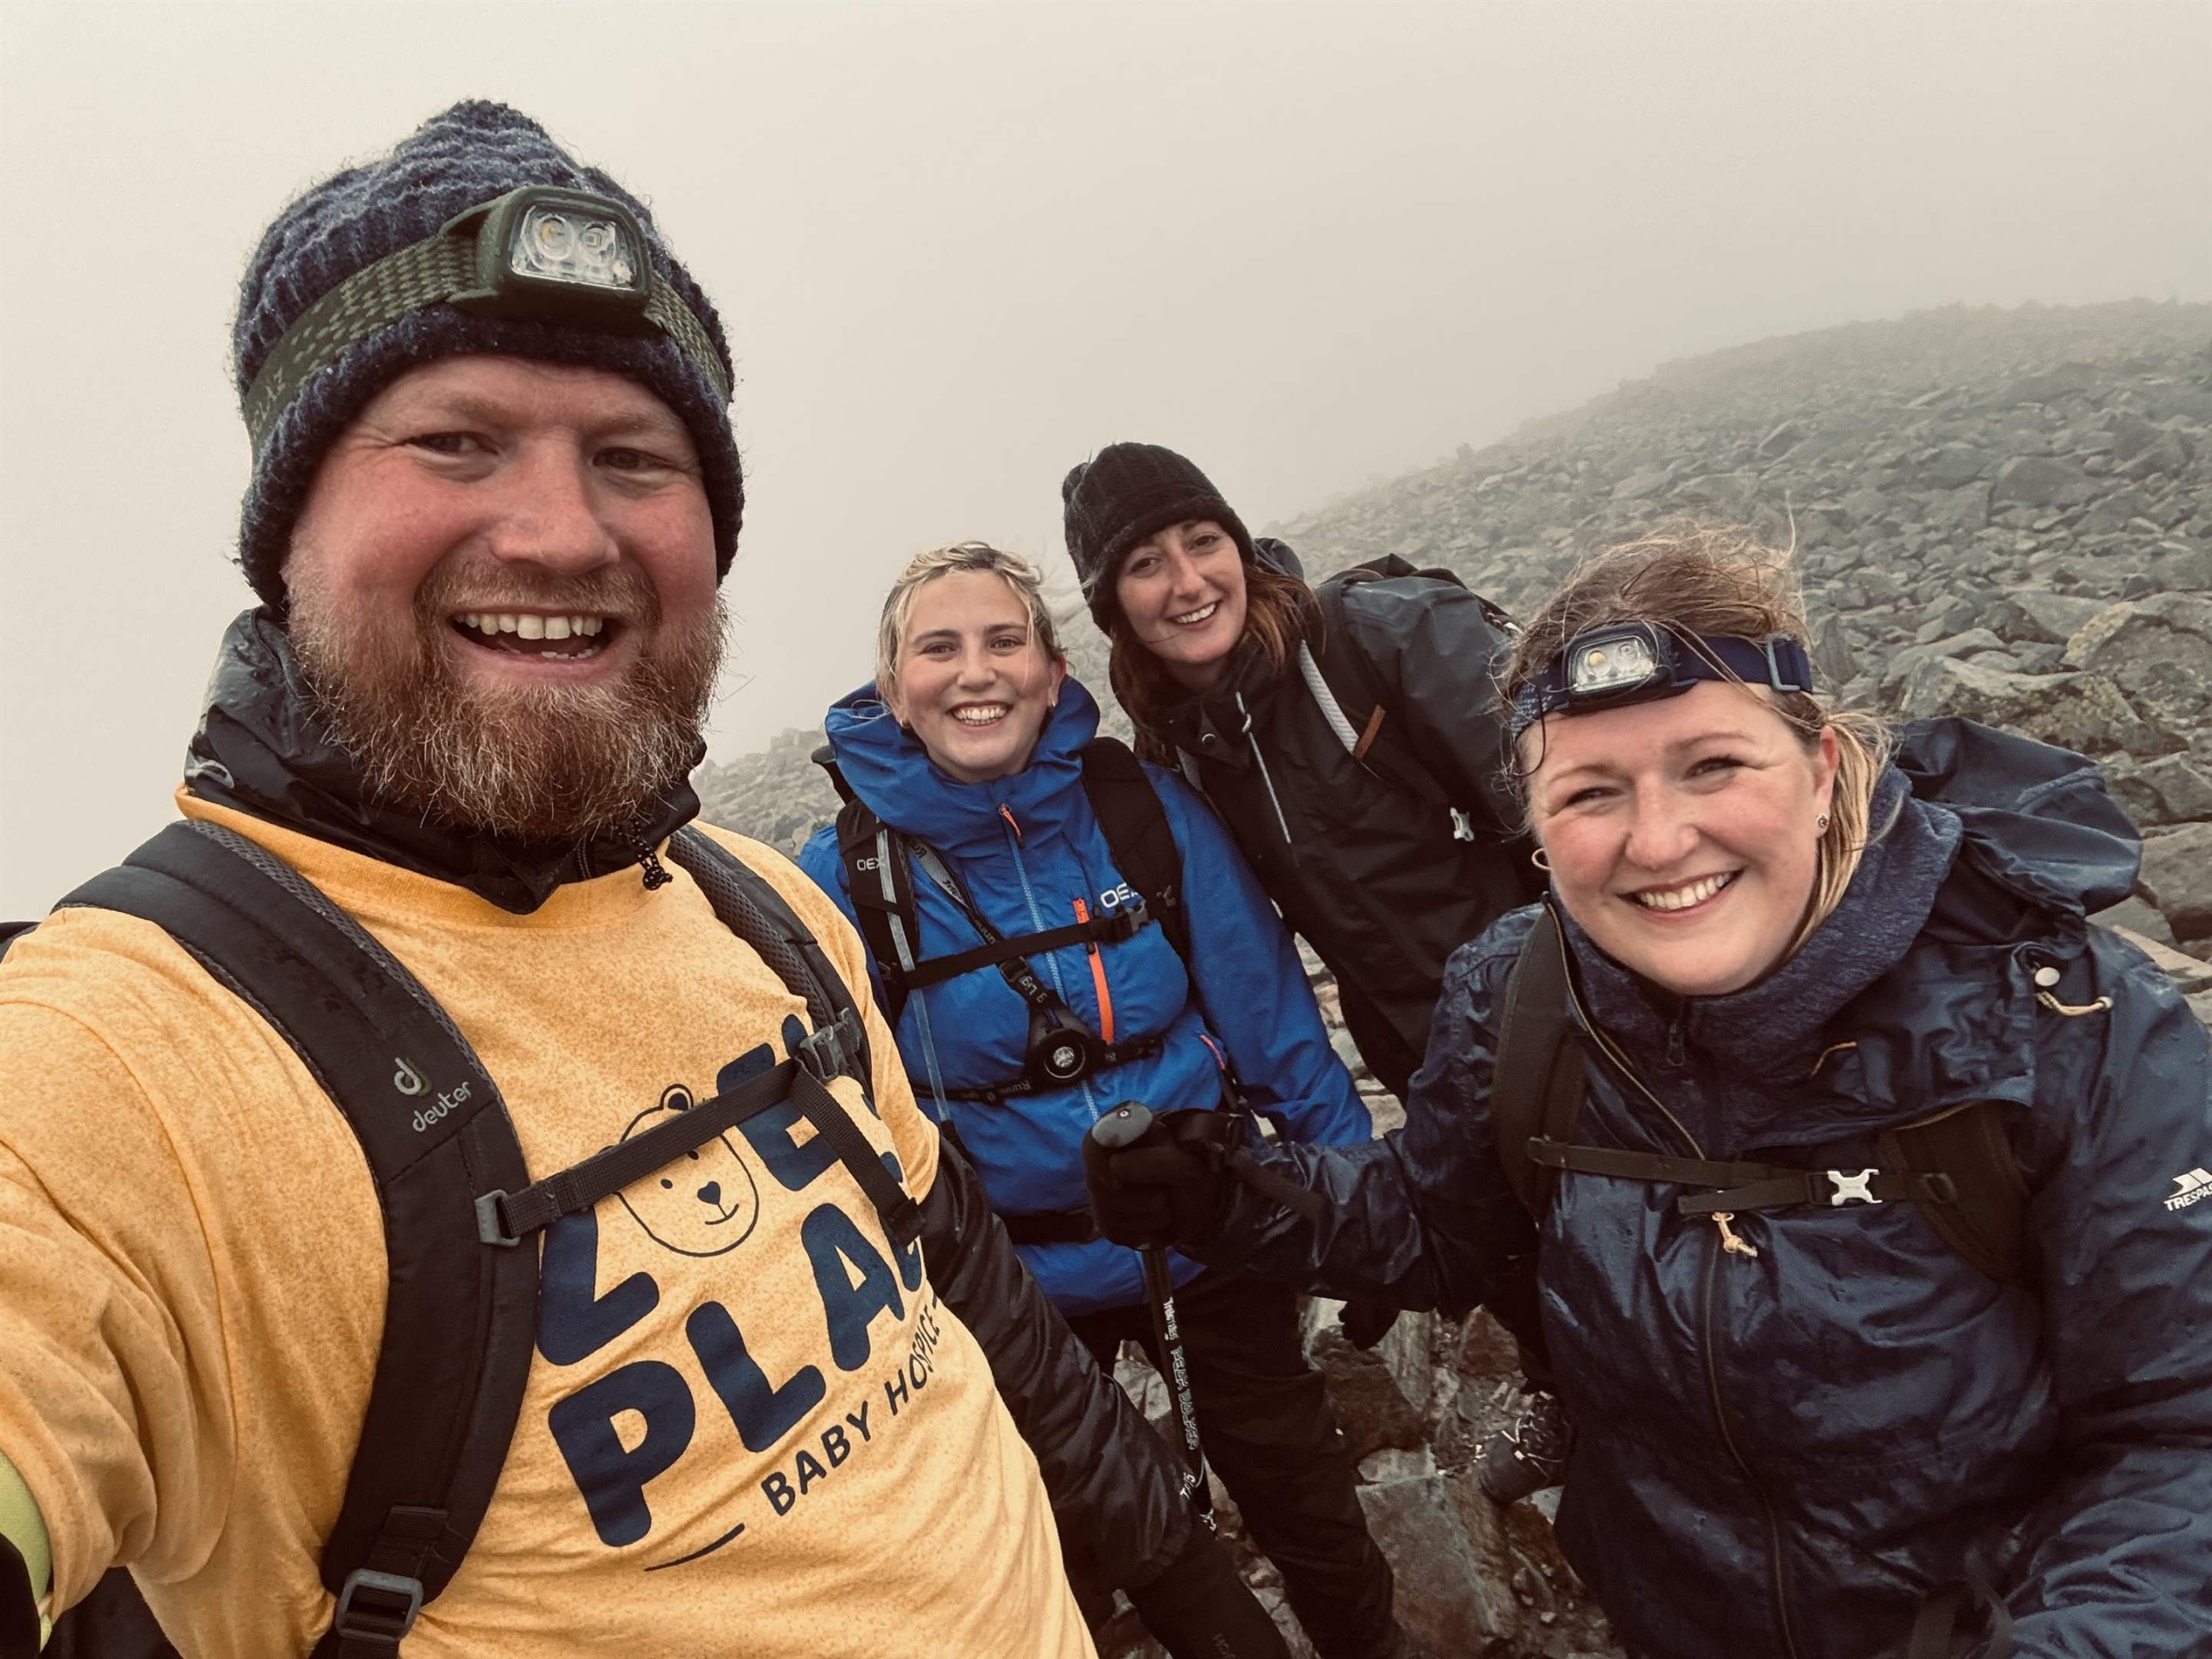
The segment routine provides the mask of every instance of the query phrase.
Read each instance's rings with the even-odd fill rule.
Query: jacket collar
[[[519,915],[534,912],[563,883],[599,877],[633,864],[696,814],[699,802],[686,777],[674,779],[632,824],[581,842],[542,843],[437,826],[368,797],[352,758],[331,737],[318,715],[281,621],[266,607],[240,614],[226,632],[208,693],[208,706],[188,749],[184,779],[191,792],[385,862],[467,888],[498,907]]]
[[[1097,734],[1099,708],[1087,689],[1071,677],[1063,681],[1057,704],[1048,715],[1027,766],[1014,776],[980,783],[960,783],[936,767],[918,739],[897,722],[871,683],[834,703],[825,721],[825,733],[848,787],[886,823],[948,853],[999,849],[1010,823],[1022,838],[1063,825],[1081,791],[1081,751]]]

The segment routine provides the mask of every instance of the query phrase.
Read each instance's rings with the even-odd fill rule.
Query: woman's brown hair
[[[1507,705],[1585,630],[1621,623],[1644,623],[1669,629],[1679,636],[1730,635],[1757,640],[1785,633],[1809,645],[1809,631],[1800,587],[1788,553],[1767,547],[1743,527],[1689,524],[1657,532],[1599,553],[1576,569],[1519,633],[1500,680]],[[1834,732],[1840,755],[1827,827],[1821,835],[1813,903],[1792,951],[1839,904],[1866,847],[1889,830],[1870,823],[1874,787],[1890,753],[1889,733],[1878,717],[1862,712],[1832,710],[1818,696],[1791,692],[1776,694],[1770,705],[1810,752],[1817,749],[1823,730]],[[1514,779],[1526,804],[1526,773]],[[1541,741],[1540,727],[1523,741]]]
[[[1300,579],[1248,559],[1245,563],[1246,618],[1236,651],[1253,645],[1272,672],[1286,667],[1319,616],[1312,589]],[[1110,630],[1109,679],[1113,691],[1140,735],[1157,742],[1163,741],[1165,708],[1189,694],[1169,676],[1163,661],[1137,639],[1117,604]]]

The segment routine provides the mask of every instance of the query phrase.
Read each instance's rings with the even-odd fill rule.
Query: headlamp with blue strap
[[[668,336],[690,358],[725,403],[731,381],[709,333],[679,294],[652,269],[647,241],[631,210],[612,199],[572,189],[534,185],[519,188],[459,214],[435,234],[392,253],[340,283],[301,315],[270,352],[243,399],[245,422],[257,454],[283,410],[317,374],[336,364],[349,346],[413,312],[441,302],[480,315],[566,323],[607,334]]]
[[[1700,683],[1732,681],[1782,692],[1811,693],[1815,689],[1813,666],[1801,640],[1779,633],[1758,640],[1730,635],[1681,634],[1662,626],[1624,622],[1580,632],[1516,695],[1510,732],[1516,742],[1530,726],[1553,714],[1572,715],[1680,696]]]

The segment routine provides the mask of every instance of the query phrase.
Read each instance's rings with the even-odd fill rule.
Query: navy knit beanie
[[[1230,533],[1248,564],[1253,560],[1253,543],[1245,526],[1206,476],[1185,457],[1163,447],[1128,442],[1114,443],[1071,470],[1062,483],[1065,537],[1085,598],[1099,628],[1109,632],[1119,608],[1114,594],[1120,565],[1133,549],[1165,528],[1196,519],[1211,519]]]
[[[662,242],[644,205],[603,173],[575,162],[532,119],[502,104],[467,100],[433,118],[380,160],[340,172],[300,195],[268,229],[244,278],[233,334],[234,377],[241,400],[289,327],[319,299],[359,270],[434,234],[455,216],[525,184],[561,187],[617,199],[637,216],[655,270],[686,303],[707,333],[728,381],[734,379],[727,341],[714,307]],[[378,392],[407,371],[453,354],[494,353],[608,370],[646,386],[685,423],[698,449],[715,531],[718,575],[725,575],[734,556],[743,507],[741,474],[725,398],[672,338],[613,334],[569,323],[468,315],[442,302],[412,312],[353,344],[285,405],[259,451],[241,513],[238,557],[249,582],[265,602],[283,606],[282,569],[296,521],[327,448]]]

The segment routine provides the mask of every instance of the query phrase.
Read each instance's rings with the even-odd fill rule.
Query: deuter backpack
[[[532,1236],[760,1113],[783,1107],[806,1121],[855,1178],[898,1247],[918,1236],[920,1213],[825,1084],[842,1073],[872,1092],[868,1044],[859,1007],[809,930],[770,884],[696,828],[677,832],[667,855],[696,880],[717,915],[805,1004],[812,1030],[781,1064],[570,1168],[533,1181],[497,1085],[436,1001],[384,947],[289,865],[243,836],[206,821],[175,823],[60,903],[127,912],[155,923],[285,1039],[346,1119],[367,1160],[383,1213],[390,1273],[384,1331],[370,1400],[338,1519],[323,1548],[320,1575],[337,1609],[309,1659],[394,1659],[423,1606],[442,1592],[461,1564],[490,1503],[514,1431],[537,1335],[538,1259]],[[419,1131],[407,1106],[425,1099],[449,1108]],[[110,1573],[97,1595],[120,1598],[130,1583]]]

